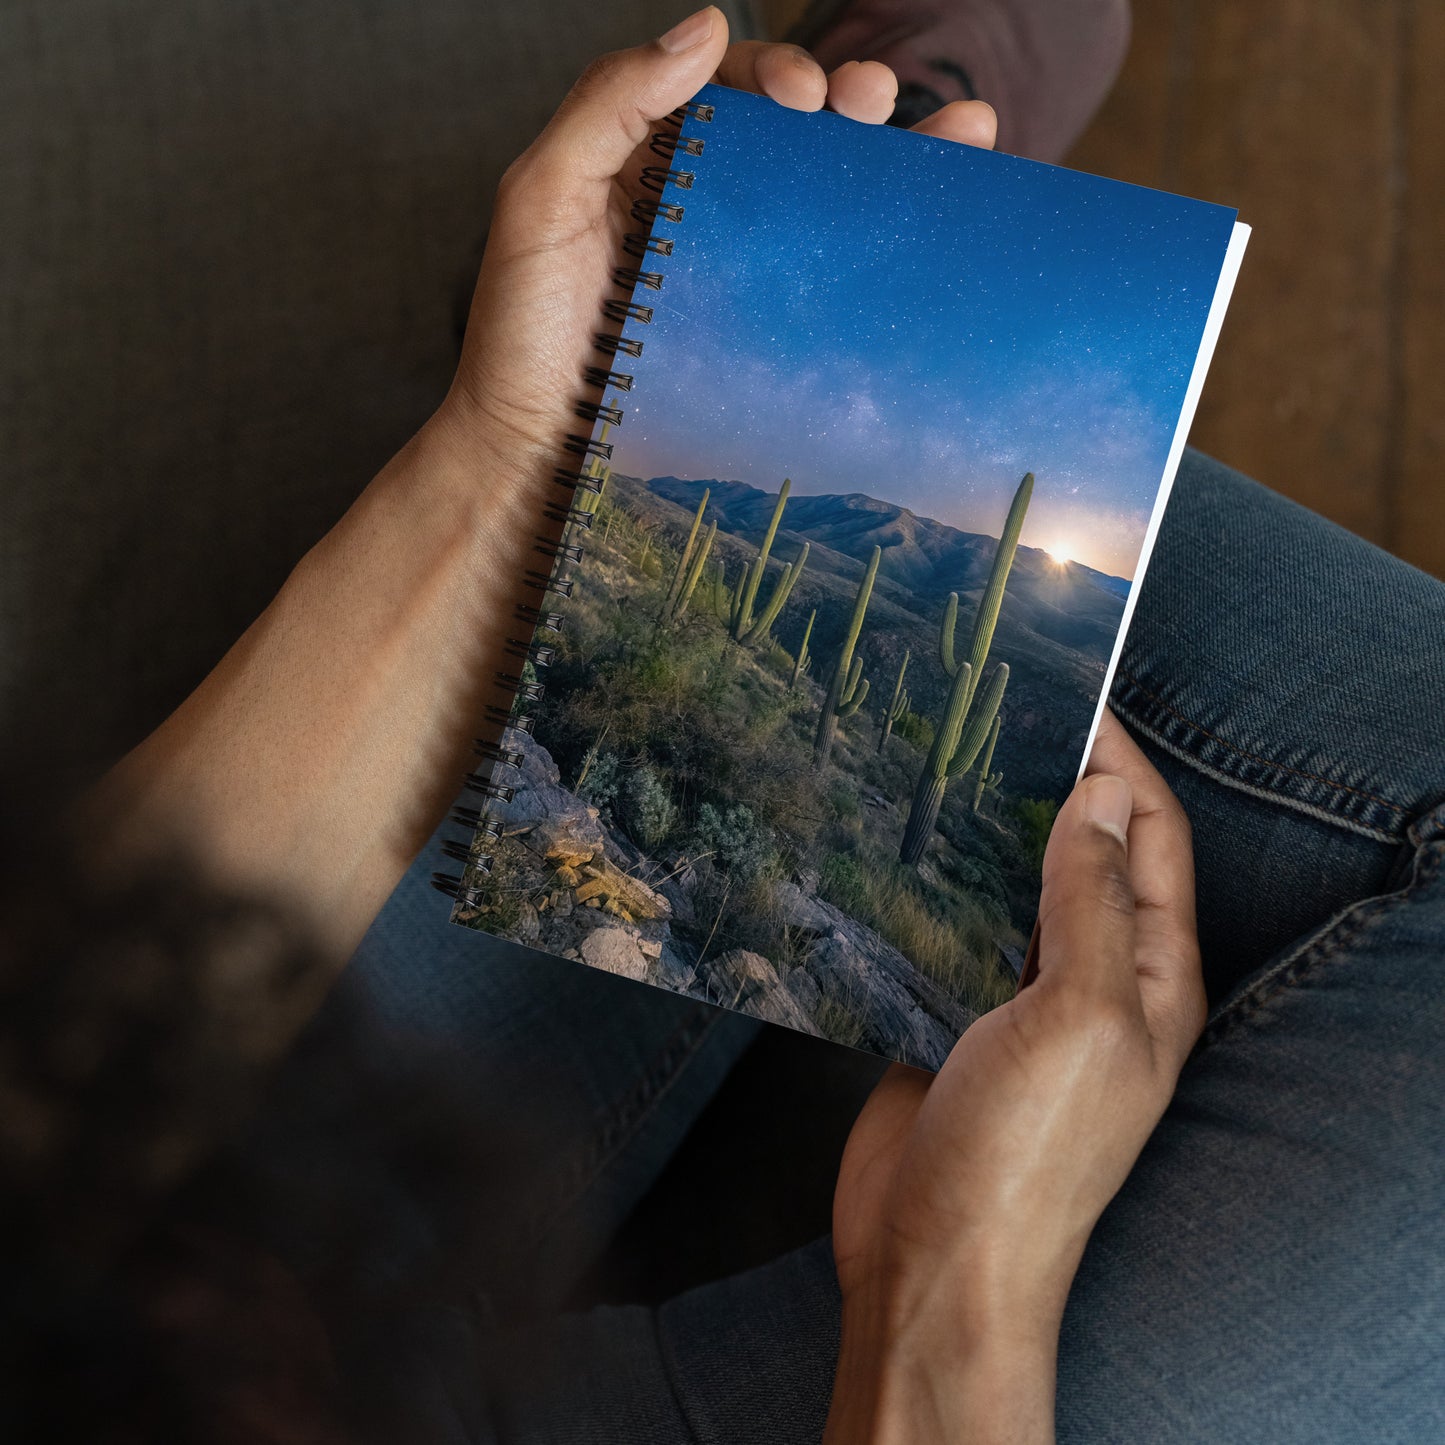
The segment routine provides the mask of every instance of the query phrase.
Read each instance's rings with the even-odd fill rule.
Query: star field
[[[867,493],[967,530],[997,533],[1020,475],[1032,469],[1038,479],[1023,541],[1048,548],[1065,539],[1076,559],[1118,576],[1132,576],[1235,218],[1228,209],[822,114],[800,115],[757,97],[709,87],[715,120],[684,127],[705,140],[704,155],[678,163],[696,171],[695,185],[664,197],[687,208],[682,222],[656,224],[676,245],[670,258],[648,258],[666,277],[650,326],[628,326],[645,344],[613,461],[622,472],[735,479],[772,491],[791,475],[794,493]]]

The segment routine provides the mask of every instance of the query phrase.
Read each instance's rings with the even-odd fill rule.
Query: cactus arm
[[[1009,678],[1009,666],[1001,663],[996,667],[982,696],[979,707],[962,731],[955,752],[946,769],[946,778],[953,780],[969,771],[977,759],[994,724]]]
[[[810,614],[796,658],[789,686],[795,687],[799,678],[807,668],[809,661],[809,641],[816,616],[816,608]]]
[[[744,642],[764,639],[802,573],[810,551],[810,543],[805,542],[799,556],[786,567],[774,591],[771,599],[760,616],[749,625],[745,626],[738,640]]]
[[[971,805],[974,812],[978,812],[985,791],[991,786],[998,786],[990,777],[990,769],[995,748],[1001,727],[1002,717],[1000,712],[995,715],[981,763]],[[994,778],[1000,776],[995,773]]]
[[[979,603],[970,644],[969,662],[979,674],[990,649],[1005,590],[1034,486],[1034,473],[1025,474],[1016,492],[1002,533],[1000,537],[988,583]]]
[[[859,677],[862,666],[862,657],[857,657],[851,670],[850,683],[846,696],[840,702],[837,709],[838,718],[847,718],[856,714],[868,695],[870,684],[868,679]]]
[[[703,571],[715,539],[717,530],[717,523],[714,519],[708,530],[694,560],[673,613],[673,617],[680,617],[686,609],[692,597]]]
[[[710,489],[705,489],[700,503],[693,518],[692,525],[662,606],[662,616],[666,618],[674,615],[678,605],[678,600],[686,585],[701,523],[710,494]]]
[[[746,588],[749,567],[745,563],[733,590],[730,602],[730,630],[736,635],[741,617],[743,598]]]
[[[814,744],[814,768],[820,770],[826,765],[831,752],[840,705],[853,663],[853,656],[871,597],[881,557],[881,548],[875,545],[866,572],[857,592],[848,632],[833,669],[827,695],[820,713]],[[857,671],[853,675],[853,685],[857,683]]]
[[[943,618],[940,625],[939,642],[939,652],[942,668],[948,676],[953,677],[957,671],[954,647],[955,630],[958,608],[958,594],[954,592],[949,594]]]
[[[734,629],[735,640],[742,640],[740,634],[751,627],[753,612],[757,593],[791,487],[790,479],[785,478],[769,522],[762,545],[747,581],[742,607],[739,611]]]

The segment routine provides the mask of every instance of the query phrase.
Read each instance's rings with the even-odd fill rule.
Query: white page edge
[[[1102,720],[1141,588],[1180,464],[1190,430],[1252,228],[1236,220],[1228,244],[1194,366],[1136,568],[1075,781],[1082,779]]]

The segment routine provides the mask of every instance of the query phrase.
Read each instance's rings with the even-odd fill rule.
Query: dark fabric
[[[657,35],[691,8],[690,0],[631,0],[619,5],[461,0],[333,5],[265,0],[15,0],[0,9],[0,562],[0,744],[79,780],[95,774],[158,723],[196,684],[271,597],[291,568],[443,397],[498,176],[543,125],[572,80],[595,54]]]
[[[1169,1112],[1093,1238],[1070,1299],[1061,1342],[1058,1406],[1060,1441],[1172,1445],[1351,1445],[1360,1440],[1413,1443],[1445,1435],[1445,1215],[1445,1057],[1438,1045],[1445,1019],[1445,759],[1445,680],[1438,646],[1445,588],[1195,453],[1187,455],[1127,650],[1117,703],[1191,813],[1215,1012]],[[392,1363],[399,1395],[415,1378],[418,1404],[449,1402],[435,1438],[490,1442],[817,1442],[827,1415],[840,1306],[826,1239],[763,1267],[695,1289],[658,1308],[602,1308],[509,1330],[480,1308],[444,1348],[428,1349],[429,1316],[404,1334],[411,1364]],[[418,1004],[438,932],[408,923],[370,967],[371,985]],[[546,1026],[554,1002],[567,1013],[570,985],[539,970],[533,1044],[512,1051],[542,1081],[558,1067]],[[679,1133],[663,1110],[655,1118],[668,1147],[639,1138],[633,1182],[661,1167]],[[515,949],[465,935],[481,969],[506,968]],[[680,1000],[608,979],[659,1020]],[[697,1232],[728,1228],[725,1196],[686,1222]],[[791,1180],[782,1168],[741,1186],[786,1200]],[[588,1046],[603,1059],[616,1042],[605,1029]],[[458,1040],[486,1017],[458,1017]],[[397,926],[390,906],[377,930]]]

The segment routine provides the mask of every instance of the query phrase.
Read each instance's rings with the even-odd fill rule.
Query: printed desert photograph
[[[618,356],[575,500],[573,587],[523,680],[542,689],[504,736],[509,759],[493,773],[512,793],[487,805],[494,838],[479,838],[454,920],[564,957],[920,1066],[937,1068],[971,1019],[1012,996],[1037,910],[1042,856],[1054,816],[1076,778],[1140,557],[1228,235],[1230,213],[1120,186],[1127,204],[1101,208],[1096,182],[1060,185],[1046,168],[777,107],[712,87],[713,118],[682,127],[704,143],[675,199],[685,213],[652,229],[671,246],[646,252],[625,335],[642,341],[641,356]],[[822,121],[850,183],[813,165]]]

